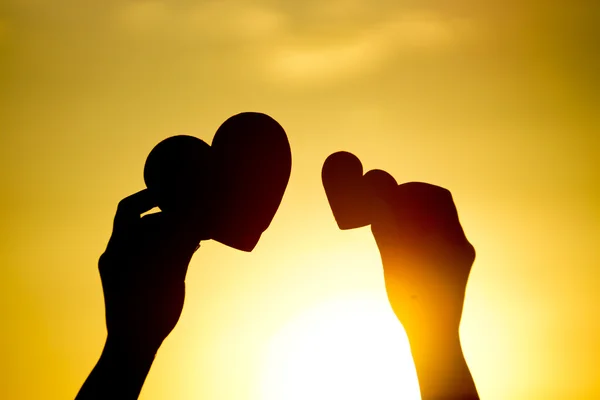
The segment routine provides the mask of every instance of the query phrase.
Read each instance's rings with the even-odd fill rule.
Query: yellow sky
[[[416,382],[403,331],[386,304],[378,252],[369,230],[338,231],[319,180],[322,163],[333,151],[349,150],[361,158],[366,169],[384,168],[401,181],[421,180],[451,189],[466,232],[477,250],[461,330],[464,350],[482,399],[600,399],[600,254],[600,79],[600,6],[594,1],[531,2],[335,0],[279,1],[74,1],[4,0],[0,5],[0,308],[0,397],[8,399],[72,399],[99,356],[104,338],[103,302],[96,264],[108,238],[115,208],[119,199],[143,188],[142,167],[151,148],[165,137],[185,133],[210,141],[217,127],[229,116],[242,111],[262,111],[274,117],[287,130],[293,153],[292,176],[278,214],[252,254],[242,253],[216,243],[206,243],[192,261],[188,278],[188,295],[182,319],[161,350],[142,393],[142,399],[297,399],[301,392],[318,400],[318,394],[292,389],[301,375],[330,399],[346,392],[375,399],[416,398]],[[321,382],[316,366],[329,378]]]

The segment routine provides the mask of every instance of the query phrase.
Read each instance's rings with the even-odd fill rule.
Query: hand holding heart
[[[341,229],[350,229],[370,225],[382,259],[386,291],[393,310],[405,329],[409,340],[423,400],[457,399],[478,400],[479,396],[462,351],[459,336],[459,329],[467,282],[475,254],[473,247],[466,238],[459,221],[457,211],[449,191],[430,184],[415,182],[398,185],[392,176],[383,171],[373,170],[364,174],[360,160],[350,153],[340,152],[327,157],[322,172],[323,185],[336,221]]]
[[[211,146],[192,136],[178,136],[167,139],[154,148],[148,158],[144,173],[148,188],[121,201],[116,215],[112,236],[99,264],[105,295],[108,334],[132,345],[155,351],[176,324],[182,310],[187,266],[200,240],[212,238],[235,248],[250,251],[257,243],[263,231],[267,229],[280,203],[288,181],[291,168],[291,153],[285,132],[275,120],[263,114],[243,113],[229,118],[218,130]],[[159,213],[140,216],[157,205],[163,210]]]
[[[156,352],[177,323],[182,311],[185,295],[185,281],[188,265],[200,241],[211,238],[240,250],[251,251],[271,222],[282,199],[291,172],[291,151],[285,132],[275,120],[260,113],[243,113],[231,117],[218,129],[211,146],[199,139],[189,136],[176,136],[162,141],[150,153],[144,169],[144,178],[148,188],[126,198],[120,202],[114,221],[113,231],[106,250],[99,259],[99,268],[104,294],[108,335],[102,356],[77,395],[77,399],[137,399]],[[141,216],[158,205],[162,212]]]
[[[147,342],[144,348],[156,350],[175,325],[182,310],[187,266],[200,241],[212,238],[237,249],[251,251],[269,225],[280,203],[288,181],[291,169],[291,152],[285,132],[275,120],[263,114],[243,113],[231,117],[218,129],[211,146],[192,136],[177,136],[161,141],[150,154],[143,172],[148,188],[123,200],[119,205],[111,238],[99,264],[105,293],[108,328],[113,337],[131,337],[126,341],[133,344]],[[158,204],[163,212],[140,216]]]
[[[457,211],[449,191],[440,187],[424,183],[414,182],[398,185],[392,176],[383,171],[373,170],[364,174],[360,160],[350,153],[340,152],[328,157],[324,164],[322,174],[324,188],[336,221],[341,229],[350,229],[370,225],[381,255],[387,293],[393,309],[409,334],[433,329],[458,332],[463,305],[466,285],[475,254],[473,247],[466,238],[459,221]]]

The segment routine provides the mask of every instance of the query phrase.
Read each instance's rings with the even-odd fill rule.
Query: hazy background
[[[382,0],[228,1],[76,1],[0,0],[0,397],[6,399],[72,399],[100,355],[105,335],[103,300],[96,262],[107,241],[118,200],[144,187],[142,172],[145,158],[156,143],[169,136],[186,133],[209,141],[225,118],[242,111],[264,111],[286,128],[293,151],[292,176],[279,211],[254,253],[242,253],[213,242],[204,244],[190,265],[186,304],[179,325],[161,348],[143,391],[141,399],[418,399],[418,387],[404,333],[386,303],[378,251],[368,229],[342,232],[335,225],[320,180],[321,163],[333,151],[348,150],[361,157],[366,169],[385,168],[400,181],[424,180],[452,190],[466,232],[478,253],[469,284],[461,333],[464,350],[482,399],[600,399],[600,118],[600,4],[596,1],[386,1]]]

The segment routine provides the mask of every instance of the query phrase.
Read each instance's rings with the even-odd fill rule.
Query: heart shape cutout
[[[200,139],[190,136],[176,136],[163,140],[151,152],[144,167],[144,177],[147,188],[153,192],[162,211],[183,213],[197,225],[203,239],[213,239],[234,248],[245,251],[252,251],[263,233],[269,226],[282,200],[291,172],[291,150],[285,131],[274,119],[263,113],[247,112],[232,116],[219,127],[210,146]]]
[[[375,199],[380,198],[385,200],[390,198],[398,185],[395,179],[387,172],[375,169],[369,171],[363,175],[363,166],[359,159],[352,153],[341,151],[331,155],[325,160],[322,170],[322,181],[329,204],[339,228],[343,230],[363,227],[371,224],[373,219],[373,208],[376,204]]]

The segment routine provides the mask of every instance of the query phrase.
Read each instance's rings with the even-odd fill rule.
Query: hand
[[[458,332],[463,307],[466,285],[475,255],[474,248],[466,238],[459,221],[457,211],[449,191],[440,187],[424,183],[412,182],[397,186],[394,191],[386,195],[375,208],[376,212],[373,218],[372,230],[382,258],[386,289],[392,308],[410,336],[430,332]]]
[[[123,199],[119,204],[114,223],[113,232],[106,250],[99,259],[99,269],[104,292],[108,341],[128,350],[154,354],[179,320],[183,306],[185,294],[185,278],[189,262],[199,244],[199,240],[191,225],[182,217],[161,212],[140,217],[141,214],[153,208],[156,204],[147,189]]]
[[[161,212],[140,217],[155,206],[155,201],[148,190],[143,190],[122,200],[119,204],[114,222],[113,231],[106,250],[99,259],[99,267],[104,293],[108,336],[101,357],[81,388],[76,400],[90,400],[114,398],[125,399],[137,399],[159,347],[175,326],[182,312],[185,294],[185,278],[189,262],[199,243],[202,229],[197,229],[189,218],[173,213]]]
[[[475,255],[474,249],[464,235],[450,192],[442,188],[423,183],[409,183],[398,185],[391,175],[381,170],[371,170],[364,174],[361,162],[355,155],[344,151],[331,154],[323,164],[322,179],[326,194],[339,229],[354,229],[370,224],[382,258],[386,290],[391,306],[405,329],[409,339],[423,400],[475,400],[479,398],[471,375],[463,355],[459,337],[459,329],[467,281]]]
[[[374,209],[371,227],[382,257],[386,289],[391,306],[406,330],[415,363],[423,400],[479,400],[475,385],[463,355],[459,337],[459,329],[468,277],[475,257],[474,247],[467,240],[460,224],[455,206],[449,190],[423,183],[405,183],[386,193],[381,192]]]

